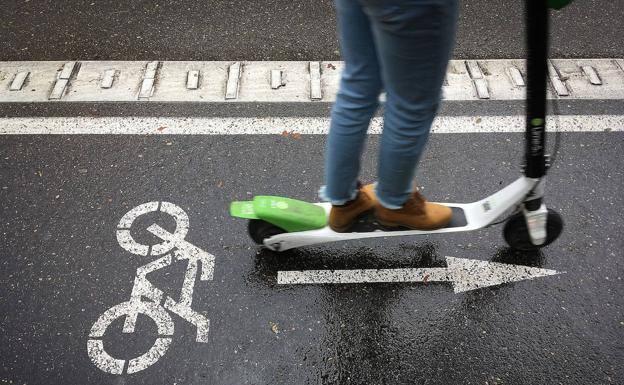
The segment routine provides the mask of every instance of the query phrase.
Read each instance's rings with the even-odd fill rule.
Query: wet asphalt
[[[514,252],[503,243],[501,225],[474,232],[440,236],[379,239],[330,244],[279,253],[258,249],[246,235],[246,222],[228,217],[228,202],[267,193],[314,201],[322,178],[324,136],[137,136],[11,135],[0,139],[0,384],[247,384],[262,385],[291,384],[624,384],[624,334],[622,206],[624,135],[620,132],[564,133],[558,160],[548,175],[546,203],[564,217],[565,229],[558,241],[539,252]],[[0,60],[339,60],[332,2],[252,1],[18,1],[0,7]],[[192,308],[211,320],[207,343],[196,342],[196,329],[176,315],[171,346],[157,362],[136,374],[112,375],[99,370],[88,357],[87,342],[92,325],[108,309],[129,299],[137,269],[153,259],[134,255],[121,248],[115,235],[120,218],[135,206],[152,201],[168,201],[182,208],[191,219],[187,241],[216,256],[214,280],[195,282]],[[430,200],[470,202],[492,193],[519,176],[522,134],[434,134],[419,170],[417,181]],[[302,286],[277,285],[276,276],[279,270],[444,267],[448,256],[554,269],[562,274],[456,294],[450,283],[368,284]],[[579,0],[553,16],[552,57],[624,57],[624,32],[619,26],[624,3],[616,1]],[[521,2],[462,1],[455,58],[523,58]],[[0,116],[326,116],[329,104],[307,106],[273,105],[239,106],[151,105],[0,105]],[[135,333],[123,334],[121,317],[113,321],[102,339],[105,351],[119,359],[131,359],[145,353],[159,336],[154,323],[140,314]],[[443,115],[499,115],[523,113],[522,102],[461,103],[445,103]],[[149,275],[150,281],[174,299],[179,298],[187,264],[182,260]],[[621,101],[575,101],[558,106],[561,114],[622,114]],[[135,239],[150,245],[159,241],[145,229],[154,222],[173,232],[174,220],[159,214],[146,214],[131,230]],[[371,137],[362,172],[363,181],[374,181],[378,137]]]
[[[258,249],[246,235],[246,221],[228,217],[228,201],[269,193],[313,201],[321,178],[323,136],[286,137],[282,136],[2,136],[0,143],[0,274],[3,287],[0,308],[0,382],[16,384],[520,384],[618,384],[623,382],[624,296],[621,225],[624,136],[617,132],[563,134],[559,157],[548,177],[547,204],[562,215],[567,225],[560,239],[540,252],[514,252],[504,245],[500,225],[472,233],[346,242],[279,253]],[[115,233],[120,218],[129,210],[148,201],[169,201],[181,207],[191,219],[186,240],[216,256],[214,280],[196,282],[192,308],[211,320],[208,343],[195,342],[195,329],[176,315],[172,345],[160,360],[141,372],[116,376],[96,369],[86,351],[91,326],[106,309],[129,299],[136,269],[152,259],[130,254],[119,246]],[[475,201],[513,181],[518,176],[522,134],[433,134],[417,180],[430,200]],[[275,284],[278,270],[419,267],[444,267],[446,255],[555,269],[563,274],[456,294],[448,283],[285,286]],[[102,339],[107,353],[128,360],[145,352],[156,341],[155,323],[140,315],[135,334],[121,334],[121,318],[113,322]],[[186,265],[181,261],[148,277],[171,298],[178,298]],[[148,213],[131,229],[136,239],[149,245],[158,241],[145,230],[153,222],[173,232],[172,218]],[[364,159],[362,180],[374,180],[375,156]],[[378,137],[370,137],[368,150],[373,155],[378,147]]]
[[[90,0],[86,1],[21,0],[7,2],[0,9],[0,60],[338,60],[340,56],[336,33],[333,5],[331,0],[308,1],[268,0],[255,1],[229,0],[196,1],[192,0],[150,0],[134,1]],[[624,57],[624,30],[620,28],[624,5],[623,1],[577,0],[566,8],[552,13],[552,56],[564,58],[591,57]],[[524,25],[522,1],[461,0],[455,57],[474,59],[516,58],[524,57]]]

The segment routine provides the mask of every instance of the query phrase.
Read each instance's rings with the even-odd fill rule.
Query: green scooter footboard
[[[325,227],[327,223],[327,216],[324,208],[318,205],[303,201],[288,198],[273,196],[256,196],[252,201],[232,202],[230,206],[230,216],[251,219],[260,219],[270,223],[283,229],[288,232],[293,232],[317,229]]]

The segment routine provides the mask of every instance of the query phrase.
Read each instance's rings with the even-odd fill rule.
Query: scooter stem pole
[[[526,131],[525,140],[526,145],[525,156],[525,176],[532,178],[539,178],[544,176],[546,172],[545,145],[546,88],[548,65],[548,9],[546,0],[525,0],[525,7],[527,46],[527,59],[526,63],[527,69]]]

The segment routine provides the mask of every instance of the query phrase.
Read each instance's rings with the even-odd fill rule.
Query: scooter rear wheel
[[[268,238],[275,235],[281,234],[286,232],[285,230],[270,223],[263,220],[257,219],[250,219],[248,225],[248,232],[253,241],[258,244],[263,244],[264,239]]]
[[[513,215],[506,221],[503,230],[503,236],[506,242],[511,248],[524,251],[529,251],[536,250],[549,244],[556,240],[562,232],[563,226],[563,221],[560,215],[552,209],[548,209],[546,229],[546,239],[544,243],[540,245],[534,245],[531,241],[524,215],[520,212]]]

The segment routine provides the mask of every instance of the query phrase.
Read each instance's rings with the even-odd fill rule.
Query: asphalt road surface
[[[274,60],[336,60],[340,57],[336,34],[334,9],[331,0],[307,1],[275,0],[247,1],[243,0],[183,1],[130,1],[92,0],[88,1],[20,0],[11,2],[0,9],[1,60]],[[624,30],[620,28],[624,5],[623,1],[577,0],[561,11],[553,12],[551,57],[624,57]],[[522,1],[462,0],[460,4],[460,17],[455,58],[515,58],[524,57],[523,12]]]
[[[228,203],[270,193],[314,202],[322,177],[324,135],[268,134],[169,135],[165,126],[154,126],[163,135],[27,134],[29,125],[20,134],[0,135],[0,384],[172,384],[249,385],[308,384],[479,384],[624,384],[624,269],[622,227],[624,144],[621,100],[574,100],[559,102],[559,114],[574,116],[612,116],[621,125],[580,132],[562,132],[557,160],[548,173],[546,203],[561,214],[566,224],[560,239],[538,252],[511,251],[501,238],[502,224],[474,232],[420,237],[381,238],[321,245],[278,253],[259,248],[248,238],[246,221],[228,216]],[[0,8],[0,60],[339,60],[331,1],[169,1],[18,1]],[[418,173],[418,183],[431,201],[472,202],[493,193],[520,176],[523,134],[510,132],[465,133],[433,134]],[[556,274],[457,293],[452,282],[372,283],[306,285],[277,283],[279,271],[355,269],[449,269],[447,256],[497,264],[553,270]],[[288,117],[325,117],[329,103],[212,104],[200,110],[196,104],[136,103],[102,105],[90,103],[8,103],[0,101],[0,125],[35,114],[44,126],[48,115],[84,116],[93,128],[98,116],[117,115],[139,124],[137,116]],[[553,16],[553,57],[624,57],[621,1],[579,0]],[[523,58],[521,2],[463,1],[456,58]],[[523,114],[522,102],[461,100],[443,105],[442,115],[475,120]],[[370,136],[361,179],[374,181],[379,136]],[[133,224],[121,218],[138,207],[146,208]]]
[[[199,384],[286,384],[299,383],[356,384],[520,384],[616,384],[622,382],[623,291],[622,278],[621,196],[624,142],[621,133],[563,133],[560,157],[550,174],[547,203],[565,217],[566,230],[557,242],[538,253],[516,253],[505,247],[499,226],[472,233],[349,242],[285,252],[258,251],[246,234],[246,222],[228,217],[227,202],[269,192],[312,201],[321,179],[323,137],[312,135],[295,138],[280,136],[7,136],[1,141],[2,199],[2,334],[0,379],[6,383]],[[151,201],[168,201],[182,208],[191,220],[186,241],[216,256],[213,281],[196,281],[192,308],[211,320],[207,343],[197,342],[195,327],[174,315],[175,330],[169,350],[156,363],[135,374],[111,375],[96,368],[86,352],[91,327],[105,310],[129,299],[137,269],[155,258],[136,256],[121,248],[115,235],[120,218],[132,208]],[[418,178],[429,198],[450,201],[475,201],[514,180],[519,168],[521,134],[434,134]],[[445,256],[476,259],[554,269],[562,274],[456,294],[449,283],[412,284],[276,285],[278,270],[445,267]],[[141,314],[134,334],[121,334],[122,318],[112,321],[102,340],[108,354],[127,360],[146,352],[157,337],[154,323]],[[177,300],[187,261],[181,260],[148,276],[151,282]],[[131,231],[137,240],[150,245],[159,241],[144,230],[154,222],[172,232],[176,226],[168,215],[151,213],[136,222]],[[363,180],[374,178],[374,157],[364,164]],[[370,151],[377,149],[378,137],[370,138]]]

